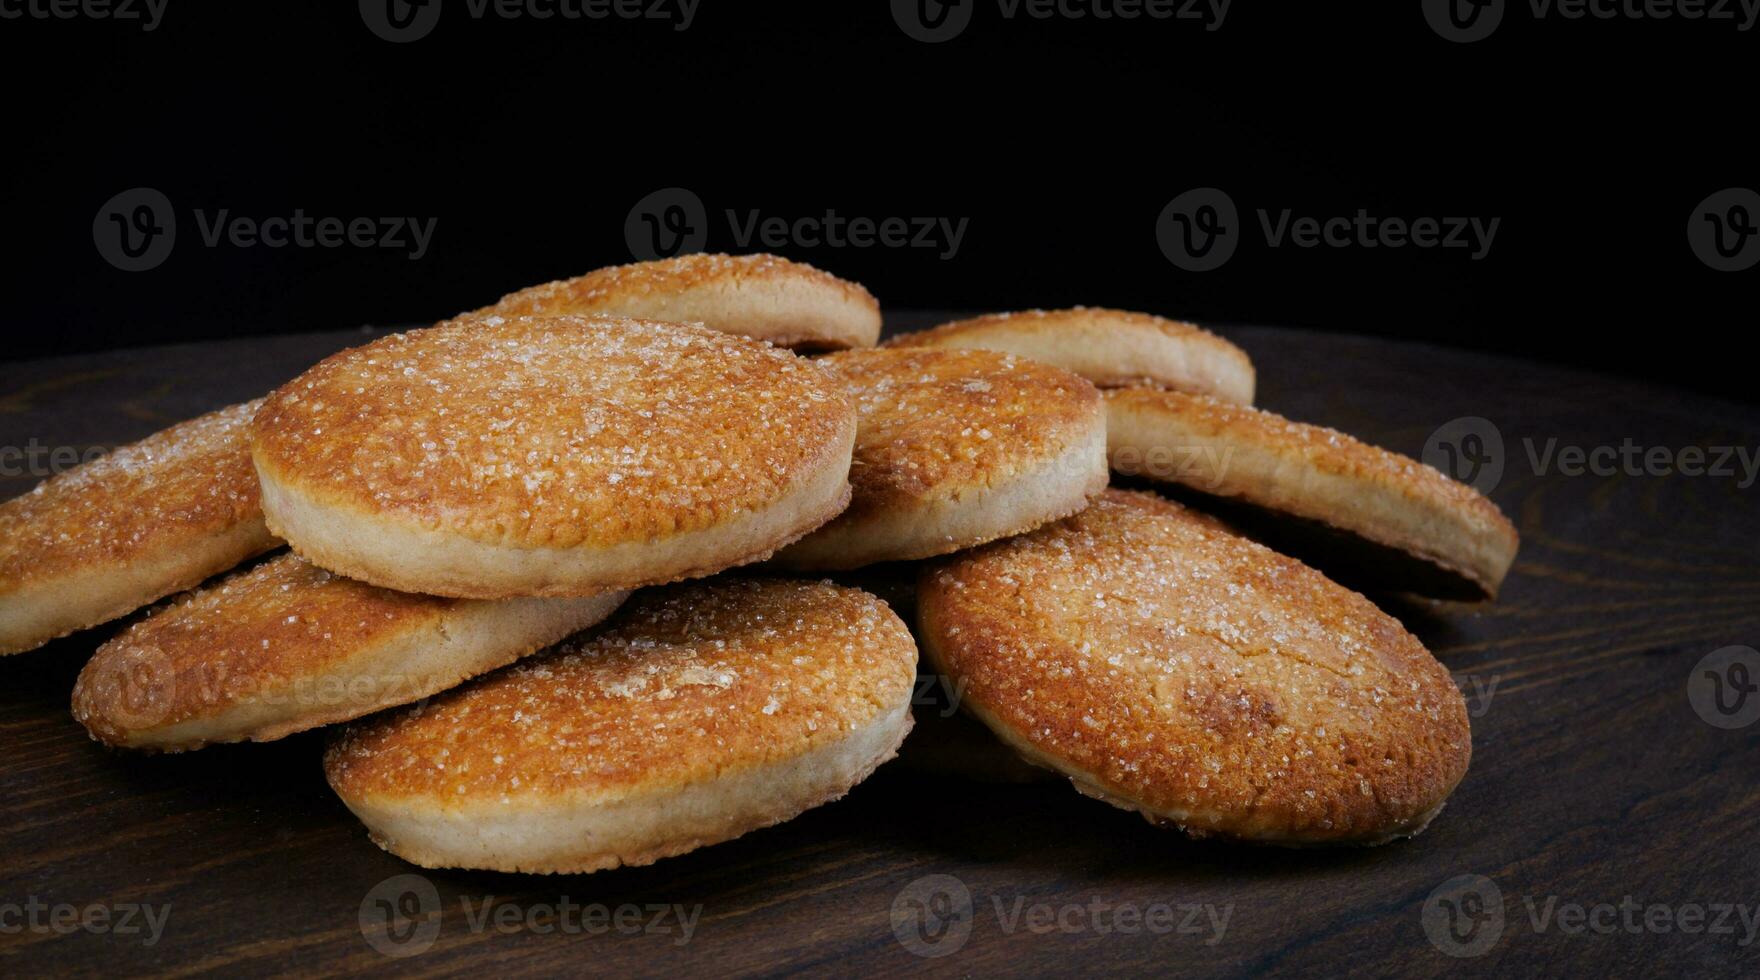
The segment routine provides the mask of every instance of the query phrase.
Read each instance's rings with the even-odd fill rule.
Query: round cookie
[[[771,579],[720,579],[640,593],[603,629],[417,707],[372,718],[350,729],[331,746],[324,762],[330,784],[384,849],[422,866],[572,874],[649,862],[743,835],[839,798],[895,753],[911,726],[910,703],[917,651],[906,627],[882,602],[860,591],[825,584]]]
[[[1420,832],[1434,816],[1469,767],[1471,741],[1465,702],[1445,669],[1394,618],[1309,567],[1234,534],[1216,520],[1150,494],[1109,490],[1081,515],[964,555],[924,572],[919,599],[919,635],[926,659],[965,687],[962,704],[1025,757],[1067,775],[1079,791],[1194,834],[1285,845],[1374,844]]]
[[[1087,381],[1062,369],[987,350],[876,349],[832,354],[817,361],[850,386],[860,419],[850,477],[854,493],[849,509],[832,522],[777,555],[777,564],[801,570],[847,569],[882,561],[917,559],[947,553],[1033,528],[1077,511],[1107,483],[1104,408],[1097,391]]]
[[[23,653],[69,633],[115,619],[166,596],[192,586],[278,544],[265,526],[245,436],[258,402],[231,406],[175,426],[48,479],[21,496],[0,504],[0,654]]]
[[[81,673],[73,694],[73,715],[98,740],[120,748],[183,751],[221,742],[267,741],[427,697],[550,645],[603,620],[625,599],[626,591],[581,598],[527,598],[493,601],[447,599],[385,590],[331,574],[293,555],[283,555],[207,588],[182,596],[102,646]]]
[[[468,319],[394,336],[333,356],[272,394],[254,419],[251,442],[269,526],[313,564],[387,589],[466,598],[586,595],[706,574],[764,557],[840,513],[849,498],[847,474],[856,426],[855,412],[841,386],[816,364],[762,343],[697,326],[610,317]]]
[[[1100,308],[1077,307],[1063,310],[1035,310],[987,315],[953,322],[888,339],[886,346],[989,349],[1007,352],[1069,369],[1102,387],[1148,385],[1208,395],[1240,404],[1252,404],[1257,376],[1250,359],[1239,347],[1198,326],[1147,314]]]
[[[1373,446],[1331,429],[1293,422],[1269,412],[1175,392],[1130,388],[1106,393],[1111,464],[1118,472],[1191,488],[1221,504],[1221,512],[1240,527],[1365,589],[1410,592],[1440,599],[1494,599],[1520,545],[1517,530],[1484,495],[1413,459]]]
[[[543,315],[605,313],[672,321],[700,322],[709,327],[797,349],[824,350],[874,346],[882,326],[877,300],[860,284],[838,278],[811,266],[772,255],[690,254],[672,258],[600,269],[580,277],[535,286],[510,294],[475,315]]]

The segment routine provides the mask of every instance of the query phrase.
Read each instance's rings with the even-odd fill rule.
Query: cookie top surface
[[[953,496],[973,488],[990,486],[1056,458],[1091,432],[1094,419],[1103,409],[1096,388],[1068,371],[1010,355],[984,350],[907,349],[852,350],[825,356],[817,361],[850,387],[859,419],[850,479],[854,492],[850,516],[887,506],[894,501]]]
[[[1097,307],[1077,307],[1054,310],[1035,309],[987,314],[945,323],[917,332],[898,336],[887,340],[887,346],[910,346],[929,345],[1001,330],[1045,331],[1056,332],[1084,326],[1096,326],[1114,330],[1142,331],[1211,345],[1220,350],[1238,354],[1244,360],[1247,356],[1233,344],[1197,325],[1145,313]]]
[[[1474,523],[1492,528],[1514,548],[1518,532],[1494,503],[1471,487],[1458,482],[1422,462],[1370,444],[1335,429],[1290,420],[1271,412],[1198,395],[1151,389],[1117,389],[1105,392],[1109,410],[1139,413],[1167,426],[1175,442],[1179,433],[1199,433],[1297,460],[1322,472],[1362,480],[1467,516]]]
[[[1237,401],[1251,402],[1256,374],[1250,358],[1241,348],[1200,326],[1144,313],[1104,308],[1076,307],[1056,310],[1034,310],[989,314],[955,321],[888,339],[884,346],[962,348],[985,347],[1037,357],[1080,372],[1098,384],[1109,386],[1147,383],[1223,395]]]
[[[260,515],[259,485],[247,449],[247,427],[260,401],[227,407],[172,427],[51,478],[19,497],[0,504],[0,592],[92,568],[128,563],[159,548],[217,533]]]
[[[575,278],[546,283],[513,292],[486,311],[506,316],[589,311],[627,296],[677,293],[713,283],[767,281],[805,281],[834,290],[852,301],[878,306],[872,295],[861,284],[841,279],[813,266],[765,253],[738,255],[714,253],[694,253],[671,258],[602,268]]]
[[[1083,513],[1031,533],[967,553],[924,575],[922,596],[925,642],[947,669],[968,684],[966,697],[1031,748],[1107,796],[1200,832],[1286,840],[1363,839],[1420,827],[1464,774],[1472,750],[1464,701],[1445,670],[1405,628],[1364,599],[1298,562],[1237,536],[1213,519],[1153,495],[1109,490]]]
[[[440,805],[531,800],[566,794],[609,800],[694,783],[795,756],[836,740],[909,702],[917,652],[909,631],[884,603],[864,592],[823,583],[775,579],[719,579],[640,592],[600,630],[582,635],[523,663],[436,698],[430,704],[366,720],[335,741],[325,759],[331,784],[345,797],[426,798]]]
[[[765,320],[794,313],[808,318],[828,312],[815,306],[793,306],[808,294],[836,301],[861,316],[859,341],[871,345],[880,325],[879,303],[865,287],[803,263],[764,253],[739,255],[696,253],[665,259],[603,268],[575,278],[537,285],[510,294],[476,314],[510,316],[573,313],[629,313],[650,316],[681,316],[685,312],[704,319],[707,325],[736,332],[758,329],[764,337],[774,332],[795,333],[788,341],[844,342],[852,325],[824,326],[823,331],[798,321],[789,329],[773,323],[746,322],[754,317]],[[703,299],[707,305],[688,304],[673,310],[673,301]]]
[[[86,666],[74,696],[75,717],[103,722],[118,706],[98,700],[127,693],[132,703],[120,709],[154,725],[181,722],[211,707],[268,692],[296,679],[321,676],[325,669],[390,636],[426,627],[461,601],[386,590],[332,574],[288,553],[201,590],[186,593],[105,643]],[[129,674],[134,687],[124,692],[102,682],[107,674]]]
[[[338,506],[496,544],[556,547],[621,544],[706,528],[774,501],[835,459],[855,422],[847,397],[820,366],[763,343],[697,326],[607,316],[489,317],[397,334],[331,357],[269,396],[251,427],[255,462],[269,475]]]

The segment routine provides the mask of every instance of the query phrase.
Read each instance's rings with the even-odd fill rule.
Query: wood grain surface
[[[1274,329],[1229,330],[1261,366],[1260,405],[1416,455],[1436,428],[1462,416],[1489,419],[1504,442],[1503,476],[1491,495],[1520,526],[1524,547],[1499,603],[1478,607],[1382,598],[1457,675],[1475,718],[1473,767],[1445,811],[1421,838],[1371,850],[1288,851],[1192,842],[1046,780],[984,781],[945,772],[932,750],[888,765],[844,799],[786,824],[649,867],[567,878],[421,871],[380,851],[326,787],[319,766],[323,733],[166,758],[105,752],[68,715],[69,690],[82,663],[115,627],[93,630],[0,663],[0,975],[230,975],[402,972],[417,974],[911,974],[1446,975],[1464,967],[1504,975],[1748,975],[1760,974],[1760,787],[1760,725],[1700,712],[1688,695],[1708,683],[1700,659],[1730,645],[1760,646],[1760,512],[1742,475],[1569,474],[1563,447],[1724,447],[1760,448],[1760,411],[1675,391],[1443,349]],[[116,445],[211,408],[251,398],[367,334],[352,332],[137,350],[0,366],[0,498],[34,485],[31,460]],[[917,738],[963,738],[960,728],[926,718]],[[894,327],[926,324],[927,315],[894,317]]]

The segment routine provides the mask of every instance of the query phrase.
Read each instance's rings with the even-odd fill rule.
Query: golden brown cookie
[[[653,862],[771,825],[840,797],[893,755],[909,729],[916,650],[907,628],[882,602],[860,591],[825,584],[772,579],[718,579],[639,593],[602,630],[444,695],[424,707],[404,709],[360,723],[331,745],[324,764],[331,785],[384,849],[423,866],[548,873],[584,872]]]
[[[615,314],[661,320],[691,322],[796,349],[823,350],[874,346],[882,325],[878,302],[862,285],[838,278],[809,265],[766,254],[690,254],[674,258],[603,268],[579,277],[522,289],[477,312],[481,315]]]
[[[885,346],[989,349],[1008,352],[1068,369],[1103,387],[1149,385],[1214,396],[1225,401],[1252,404],[1256,377],[1250,357],[1240,348],[1201,327],[1148,314],[1101,308],[1078,307],[1060,310],[1036,310],[980,316],[890,338]]]
[[[114,619],[198,583],[276,545],[265,526],[246,441],[248,423],[260,402],[228,407],[175,426],[51,478],[25,494],[0,504],[0,655],[34,649],[58,637]]]
[[[382,589],[331,574],[293,555],[284,555],[177,599],[102,646],[83,670],[73,693],[74,716],[100,741],[119,747],[179,752],[221,742],[266,741],[427,697],[557,642],[606,618],[628,594],[613,592],[582,598],[528,598],[486,601],[437,598]]]
[[[397,335],[333,356],[269,396],[251,428],[268,525],[320,567],[389,589],[466,598],[584,595],[701,575],[762,558],[838,514],[848,501],[847,471],[855,433],[855,412],[841,386],[816,364],[759,342],[694,326],[606,316],[464,320]]]
[[[1057,769],[1084,793],[1192,833],[1287,845],[1372,844],[1420,832],[1435,815],[1469,767],[1471,740],[1465,703],[1446,670],[1400,624],[1365,599],[1298,562],[1232,533],[1218,521],[1150,494],[1108,490],[1085,512],[1037,531],[954,557],[924,573],[919,599],[919,634],[927,660],[963,687],[962,705],[1030,760]]]
[[[1061,369],[987,350],[880,349],[837,353],[819,360],[854,393],[860,421],[850,476],[854,494],[849,509],[832,522],[776,556],[779,564],[796,569],[846,569],[882,561],[914,559],[943,554],[1024,531],[1077,511],[1106,484],[1104,410],[1097,391],[1083,378]]]
[[[1291,551],[1368,588],[1396,590],[1449,599],[1494,599],[1520,545],[1517,531],[1497,507],[1480,493],[1413,459],[1370,445],[1335,430],[1293,422],[1273,413],[1182,393],[1126,388],[1106,393],[1111,466],[1121,473],[1179,485],[1213,496],[1315,524],[1335,534],[1316,534],[1314,528],[1283,522],[1272,524],[1254,511],[1230,509],[1227,516]]]

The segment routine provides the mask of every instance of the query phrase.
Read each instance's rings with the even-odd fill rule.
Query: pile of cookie
[[[1256,375],[1245,352],[1204,329],[1143,314],[1089,308],[985,316],[879,342],[880,307],[862,286],[775,256],[692,256],[607,269],[515,293],[477,312],[335,354],[261,400],[197,418],[51,479],[0,507],[0,653],[16,653],[157,604],[102,645],[76,681],[73,717],[115,749],[172,752],[338,725],[322,760],[330,785],[382,847],[420,866],[573,873],[654,861],[782,821],[842,795],[894,755],[910,730],[919,655],[1005,747],[1093,796],[1191,834],[1288,845],[1377,843],[1421,831],[1465,774],[1472,749],[1466,709],[1447,672],[1397,620],[1288,550],[1361,587],[1477,601],[1494,597],[1518,547],[1515,529],[1486,498],[1413,460],[1251,407]],[[914,625],[856,583],[874,573],[913,582]]]

